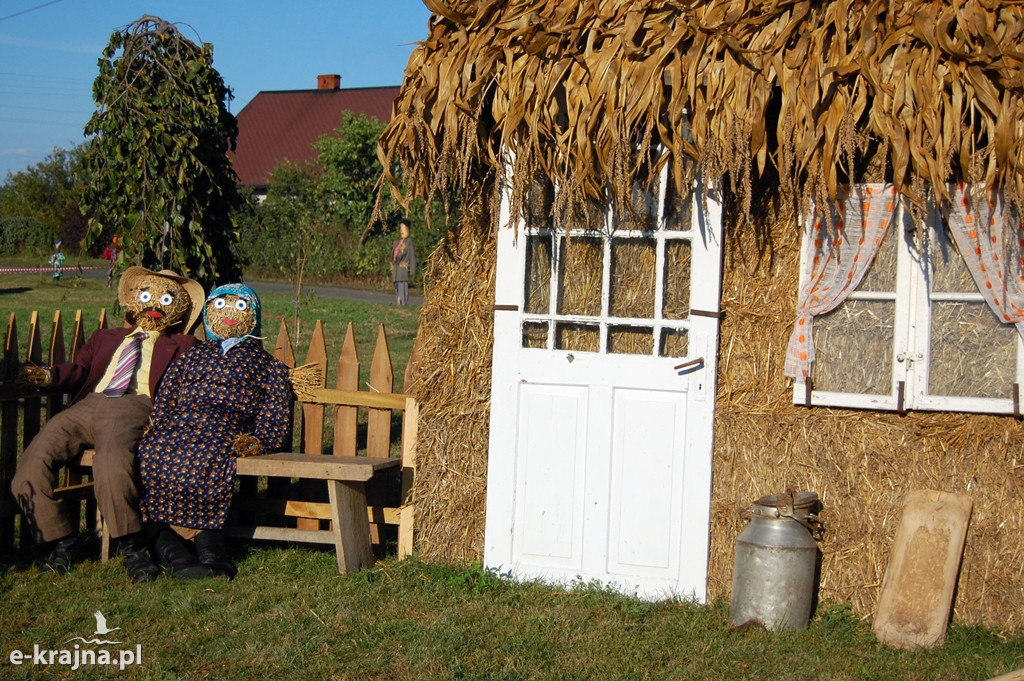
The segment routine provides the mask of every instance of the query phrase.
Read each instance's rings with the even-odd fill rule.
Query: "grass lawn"
[[[230,547],[240,572],[234,581],[211,579],[189,582],[162,578],[150,584],[130,585],[119,558],[105,564],[97,562],[95,540],[86,540],[81,561],[68,576],[41,571],[34,550],[25,548],[0,557],[0,679],[279,679],[444,680],[469,679],[756,681],[803,680],[981,681],[1024,666],[1024,637],[953,624],[944,645],[934,650],[900,651],[879,645],[870,631],[870,622],[856,618],[846,606],[823,604],[805,632],[734,631],[727,624],[728,603],[701,605],[673,599],[652,603],[618,595],[592,584],[579,583],[560,587],[520,582],[474,567],[452,566],[386,557],[373,568],[344,578],[337,574],[334,552],[317,547],[235,542]],[[388,333],[398,388],[418,322],[418,309],[306,296],[300,303],[302,330],[294,348],[301,363],[315,319],[325,321],[330,357],[338,357],[348,321],[353,322],[364,373],[368,370],[379,323]],[[16,312],[22,334],[32,309],[42,312],[47,333],[54,309],[84,311],[91,333],[100,307],[112,308],[114,297],[101,279],[51,281],[47,275],[0,275],[0,312]],[[263,296],[266,335],[271,350],[281,318],[290,319],[293,303],[287,293]],[[80,658],[88,650],[94,660],[105,650],[115,663],[141,653],[141,663],[73,666],[76,647]],[[117,630],[102,638],[119,643],[85,643],[93,638],[96,610]]]
[[[597,680],[677,679],[686,681],[805,680],[981,681],[1024,665],[1024,639],[1004,639],[986,630],[953,626],[943,647],[928,651],[900,651],[878,645],[867,624],[842,607],[825,607],[802,632],[732,631],[727,624],[728,604],[698,605],[676,600],[651,603],[616,595],[594,585],[578,584],[563,588],[511,581],[474,567],[465,568],[386,558],[373,568],[344,578],[336,574],[333,553],[314,549],[262,545],[236,548],[239,573],[234,581],[215,579],[186,582],[163,578],[149,584],[129,585],[118,558],[105,565],[92,561],[79,564],[70,575],[58,577],[21,562],[0,566],[0,678],[121,679],[319,679],[406,680],[504,679]],[[91,637],[96,609],[102,612],[121,644],[82,648],[140,651],[143,662],[118,672],[92,665],[72,671],[69,664],[34,665],[31,655],[20,665],[10,664],[10,651],[69,649],[74,636]]]

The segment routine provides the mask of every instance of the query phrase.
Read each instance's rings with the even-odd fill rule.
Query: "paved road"
[[[393,293],[328,286],[313,285],[303,287],[303,292],[326,298],[338,298],[376,303],[392,303],[395,299]],[[262,291],[291,293],[295,290],[292,284],[285,282],[276,282],[252,280],[246,282],[258,293]],[[82,267],[82,274],[83,278],[98,279],[106,277],[106,267]],[[52,268],[0,268],[0,275],[7,273],[50,273]],[[419,305],[423,303],[422,296],[409,295],[409,305]],[[71,277],[77,273],[78,267],[65,267],[61,269]]]
[[[391,293],[337,287],[316,285],[303,287],[303,293],[310,292],[319,297],[332,298],[340,298],[365,302],[382,303],[395,303],[395,296]],[[246,282],[250,286],[257,292],[266,291],[294,293],[294,286],[288,283],[251,280]],[[423,298],[419,296],[409,295],[409,305],[419,305],[423,303]]]

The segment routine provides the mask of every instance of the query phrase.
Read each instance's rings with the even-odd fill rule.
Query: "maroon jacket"
[[[52,386],[68,391],[79,390],[69,403],[70,406],[92,392],[104,374],[115,352],[132,328],[101,329],[94,333],[78,351],[73,362],[50,367]],[[155,397],[158,385],[166,370],[173,360],[197,342],[195,337],[189,335],[173,334],[161,334],[155,344],[150,372],[150,395]]]

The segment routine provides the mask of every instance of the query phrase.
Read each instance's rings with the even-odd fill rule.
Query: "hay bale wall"
[[[415,548],[424,559],[466,565],[483,560],[493,325],[494,277],[497,250],[491,226],[491,206],[482,200],[464,206],[460,224],[429,257],[424,273],[425,296],[419,329],[420,356],[413,373],[410,391],[420,403],[420,413],[416,479],[413,494],[416,511]],[[493,191],[475,190],[478,197],[490,197]]]
[[[799,230],[787,226],[774,231],[772,256],[758,257],[753,232],[733,233],[727,246],[723,286],[723,320],[719,355],[709,585],[710,598],[730,596],[735,539],[746,523],[740,513],[760,496],[783,491],[787,484],[819,493],[823,502],[824,537],[820,600],[849,603],[863,618],[873,616],[890,549],[907,492],[921,487],[971,495],[974,505],[954,608],[954,620],[1009,631],[1024,627],[1024,553],[1020,540],[1024,526],[1024,437],[1021,424],[1011,417],[946,413],[888,413],[793,406],[790,381],[782,375],[786,346],[794,319],[799,255]]]

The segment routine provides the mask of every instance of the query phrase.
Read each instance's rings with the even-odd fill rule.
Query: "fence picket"
[[[393,389],[393,372],[384,324],[379,324],[376,346],[370,370],[370,388],[371,392],[391,393]],[[382,409],[372,408],[368,410],[367,455],[373,457],[388,457],[390,453],[391,431],[391,423],[392,413],[390,409]]]
[[[347,327],[345,339],[338,363],[338,370],[336,384],[337,390],[358,391],[358,386],[360,364],[355,342],[353,325],[350,321]],[[357,427],[358,407],[337,407],[335,416],[334,451],[336,455],[354,456],[357,452]]]
[[[15,518],[17,507],[13,500],[9,482],[13,477],[16,468],[18,452],[18,430],[19,402],[5,391],[5,398],[0,409],[0,551],[8,552],[13,549],[15,542]],[[6,339],[3,352],[3,380],[6,387],[12,385],[18,373],[18,338],[16,317],[12,311],[9,319]]]

